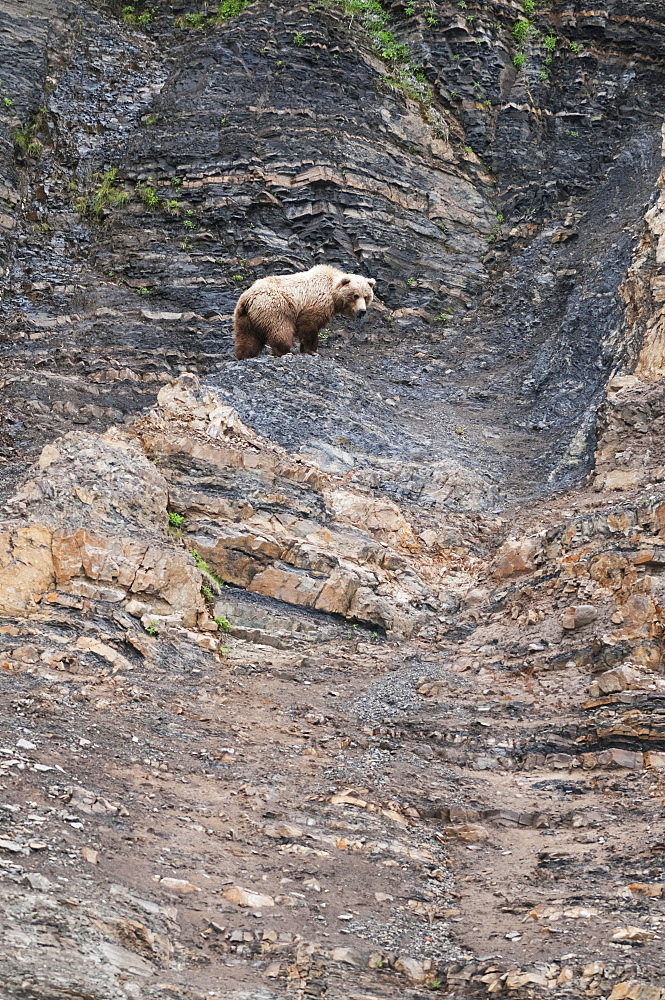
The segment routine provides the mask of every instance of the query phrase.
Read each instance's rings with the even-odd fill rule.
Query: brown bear
[[[275,356],[279,357],[291,351],[295,335],[300,340],[300,352],[313,354],[318,350],[318,332],[337,314],[352,318],[363,318],[374,296],[375,280],[360,275],[346,273],[327,265],[317,265],[307,271],[286,275],[271,276],[257,280],[239,297],[234,314],[235,356],[240,360],[256,357],[267,343]]]

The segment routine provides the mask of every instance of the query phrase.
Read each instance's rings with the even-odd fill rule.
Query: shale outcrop
[[[0,993],[9,1000],[245,1000],[508,996],[656,1000],[664,998],[665,558],[663,109],[665,12],[654,0],[601,0],[596,4],[331,0],[126,3],[6,0],[0,15],[1,424],[0,429],[0,911]],[[377,297],[363,326],[338,318],[323,332],[319,355],[234,361],[230,320],[239,293],[262,275],[303,269],[321,261],[376,277]]]

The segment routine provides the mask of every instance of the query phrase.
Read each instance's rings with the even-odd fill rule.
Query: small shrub
[[[571,52],[575,55],[579,55],[580,51],[580,47],[579,43],[575,42],[570,42],[569,45]]]
[[[143,27],[150,23],[154,18],[155,13],[153,9],[147,9],[143,11],[137,11],[135,3],[126,5],[122,8],[121,15],[123,22],[129,25]]]
[[[157,634],[157,627],[158,623],[152,619],[146,627],[146,631],[149,635],[153,636]]]
[[[512,32],[513,36],[518,44],[522,45],[524,43],[531,28],[531,25],[529,21],[524,19],[519,19],[513,27]]]
[[[203,28],[206,22],[207,18],[206,14],[200,13],[194,13],[190,12],[182,16],[175,18],[174,23],[178,28],[188,28],[199,29]]]
[[[5,96],[4,98],[3,96],[3,103],[5,107],[9,109],[13,106],[13,102],[10,98]]]
[[[146,286],[142,286],[137,289],[137,293],[141,295],[147,295],[151,294],[151,290],[147,287]]]
[[[557,37],[552,34],[545,37],[544,44],[547,52],[550,53],[554,52],[557,44]]]
[[[540,71],[538,78],[541,81],[545,81],[549,78],[548,75],[547,71],[543,69],[543,70]]]
[[[409,54],[407,46],[398,42],[392,32],[388,30],[383,30],[376,33],[376,41],[382,58],[388,61],[407,61]]]
[[[217,616],[213,619],[220,630],[227,633],[231,630],[231,624],[228,619],[222,616]]]
[[[217,20],[223,21],[236,16],[243,12],[248,5],[249,0],[223,0],[219,7],[215,16]]]
[[[293,37],[293,43],[299,47],[305,44],[305,36],[301,32],[297,32]]]
[[[523,6],[525,13],[529,15],[533,13],[536,7],[535,0],[523,0]]]
[[[513,58],[513,64],[517,70],[522,69],[526,61],[526,57],[524,53],[518,51]]]
[[[173,511],[170,511],[168,515],[169,521],[169,525],[176,527],[180,527],[184,523],[185,519],[183,515]]]
[[[157,207],[160,203],[156,190],[151,184],[144,185],[140,183],[136,185],[136,189],[141,199],[145,206],[152,209]]]

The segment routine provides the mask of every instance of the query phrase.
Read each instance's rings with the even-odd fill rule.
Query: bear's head
[[[343,274],[336,280],[333,290],[333,296],[335,307],[335,312],[350,318],[362,319],[365,315],[368,307],[374,297],[375,279],[353,274]]]

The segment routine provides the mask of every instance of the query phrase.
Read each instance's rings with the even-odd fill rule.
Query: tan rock
[[[444,828],[444,832],[449,838],[472,844],[482,842],[488,839],[489,833],[485,827],[479,823],[466,823],[459,825],[451,825]]]
[[[300,839],[304,834],[303,830],[299,827],[295,825],[285,823],[277,825],[269,825],[263,828],[263,833],[267,836],[274,839]]]
[[[272,896],[245,889],[239,886],[235,886],[224,890],[222,894],[225,899],[240,906],[247,907],[258,910],[275,906],[275,901]]]
[[[640,928],[633,925],[626,925],[628,926],[615,928],[611,933],[611,940],[615,942],[631,944],[643,944],[654,938],[654,933]]]
[[[598,754],[598,765],[613,768],[640,769],[644,767],[644,755],[642,752],[630,751],[619,748],[610,748],[603,751]]]
[[[652,985],[632,980],[630,981],[622,982],[615,985],[608,999],[609,1000],[663,1000],[665,993],[661,988]]]
[[[402,972],[410,979],[415,982],[423,982],[427,978],[427,974],[422,963],[414,958],[404,957],[397,960],[394,967],[397,972]]]
[[[0,532],[0,611],[8,615],[24,612],[29,608],[34,606],[34,598],[52,589],[55,577],[51,546],[52,531],[46,524],[34,523],[27,526]]]
[[[615,469],[610,471],[605,475],[604,488],[608,490],[622,490],[634,488],[641,482],[643,474],[639,470],[625,469]]]
[[[94,865],[98,864],[99,852],[93,849],[87,847],[83,847],[80,852],[85,861],[89,863]]]
[[[159,884],[163,887],[171,891],[181,894],[188,894],[202,891],[199,887],[186,880],[169,877],[164,877],[159,880]]]
[[[640,672],[628,665],[623,665],[596,676],[595,681],[590,684],[588,690],[592,698],[598,697],[603,694],[609,694],[638,687],[643,678]]]
[[[519,539],[510,538],[499,548],[493,564],[493,576],[498,579],[502,579],[522,573],[532,571],[536,568],[538,557],[541,551],[541,544],[540,539],[533,538]]]
[[[597,617],[598,613],[596,608],[591,605],[580,605],[566,608],[561,617],[561,623],[563,628],[569,630],[580,628],[593,622]]]

